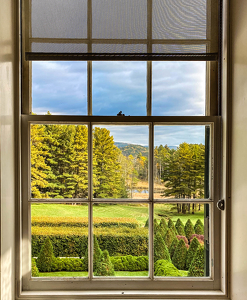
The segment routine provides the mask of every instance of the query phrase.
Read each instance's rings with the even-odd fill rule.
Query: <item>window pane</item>
[[[185,203],[167,204],[154,204],[154,276],[171,277],[202,277],[209,276],[209,241],[207,223],[205,220],[208,216],[209,204]]]
[[[94,198],[120,198],[143,199],[149,198],[148,185],[148,125],[138,126],[110,125],[108,126],[98,125],[93,126],[93,188]]]
[[[31,198],[88,198],[88,128],[84,125],[61,125],[56,124],[52,125],[38,124],[31,124],[31,142]]]
[[[83,61],[79,62],[67,61],[34,61],[32,64],[32,111],[34,114],[43,115],[49,113],[56,115],[87,115],[87,63]]]
[[[94,250],[93,262],[94,270],[94,276],[148,276],[148,223],[146,222],[148,219],[148,204],[106,204],[101,203],[93,205],[93,214]]]
[[[175,198],[196,199],[209,198],[209,156],[210,148],[209,137],[210,127],[199,125],[191,126],[187,125],[183,126],[161,126],[154,126],[154,198]]]
[[[116,116],[120,111],[127,116],[128,115],[135,116],[142,115],[140,116],[146,115],[146,101],[147,97],[146,92],[146,62],[120,62],[92,62],[93,70],[92,80],[93,114],[98,115]]]
[[[179,116],[183,115],[187,116],[200,115],[205,115],[205,98],[206,70],[206,62],[185,62],[167,61],[165,62],[152,62],[152,114],[159,116],[166,116],[170,115]]]
[[[40,204],[31,204],[31,224],[32,240],[31,244],[32,250],[32,277],[84,277],[88,276],[87,252],[88,244],[88,204]]]

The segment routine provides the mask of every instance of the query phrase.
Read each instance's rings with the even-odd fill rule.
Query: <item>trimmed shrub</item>
[[[176,222],[175,227],[177,230],[178,231],[179,226],[182,226],[184,230],[184,225],[179,217]]]
[[[175,238],[174,238],[169,249],[169,251],[171,259],[172,259],[173,256],[176,248],[179,241],[177,237]]]
[[[164,259],[169,261],[170,263],[171,261],[171,260],[169,252],[167,247],[165,243],[160,234],[161,233],[157,233],[154,238],[154,262],[158,261],[156,260]]]
[[[84,264],[84,267],[85,271],[88,271],[88,262],[89,264],[88,259],[88,248],[87,246],[84,256],[83,260]]]
[[[149,218],[148,218],[145,223],[145,226],[143,227],[149,228]]]
[[[96,273],[99,265],[99,264],[102,254],[102,252],[99,246],[97,239],[95,235],[93,235],[93,245],[94,249],[93,254],[93,269],[95,273],[96,270]],[[109,254],[107,250],[108,255],[109,257]]]
[[[109,254],[107,250],[104,250],[101,254],[99,258],[98,264],[94,274],[96,276],[115,276],[114,268],[111,262]]]
[[[168,228],[169,228],[173,230],[176,236],[178,234],[173,221],[169,218],[168,223]]]
[[[198,247],[200,246],[200,244],[197,238],[193,238],[192,243],[191,241],[190,246],[187,253],[186,262],[186,270],[188,270],[194,257]]]
[[[195,234],[203,235],[204,234],[204,230],[203,226],[197,225],[195,228]]]
[[[204,248],[200,246],[199,246],[192,261],[188,272],[188,276],[191,277],[203,277],[204,275]]]
[[[84,271],[88,271],[85,268],[84,260],[83,259],[75,258],[54,258],[51,266],[51,270],[52,272],[61,271],[73,272]]]
[[[187,249],[185,243],[183,239],[181,239],[178,243],[178,244],[176,248],[172,259],[172,264],[173,262],[174,266],[180,270],[185,270],[186,258],[187,253]]]
[[[195,231],[197,226],[202,226],[200,227],[204,228],[204,226],[203,222],[199,219],[198,219],[195,224],[194,227],[194,229]]]
[[[158,225],[157,219],[154,219],[153,224],[153,230],[155,235],[157,233],[159,228],[159,223]]]
[[[170,247],[172,242],[176,236],[174,232],[171,228],[169,228],[166,233],[165,236],[164,241],[166,245],[168,248]]]
[[[161,227],[166,231],[168,228],[167,222],[166,222],[165,218],[161,218],[159,226]]]
[[[182,236],[186,236],[185,235],[184,227],[180,225],[179,225],[177,229],[177,231],[178,235]]]
[[[167,260],[159,260],[155,262],[154,267],[154,276],[162,276],[177,277],[181,277],[181,275],[179,271],[172,263]]]
[[[47,227],[88,227],[88,218],[86,217],[46,217],[41,216],[43,217],[32,217],[31,224],[32,222],[32,226]],[[139,227],[139,224],[137,220],[133,218],[123,218],[125,217],[113,218],[97,217],[93,219],[93,222],[94,228],[113,227],[122,227],[135,228]]]
[[[204,245],[204,235],[193,234],[192,236],[191,234],[190,240],[190,244],[194,238],[197,238],[199,242],[203,247]]]
[[[36,265],[36,260],[33,258],[32,257],[31,264],[31,273],[32,275],[30,276],[35,277],[39,277],[39,271]]]
[[[37,266],[39,271],[42,272],[50,272],[52,268],[51,267],[52,263],[54,259],[53,248],[52,244],[49,238],[47,237],[45,240],[44,244],[42,245],[40,253],[38,256],[36,263]]]
[[[178,239],[179,240],[183,239],[186,245],[188,244],[188,239],[184,236],[178,235],[176,236]]]
[[[191,235],[195,233],[194,231],[194,227],[190,219],[188,219],[185,225],[184,232],[185,230],[185,236],[186,236],[189,241],[191,236]]]
[[[110,257],[110,259],[114,267],[114,270],[117,271],[143,271],[148,270],[148,256],[138,256],[140,257],[134,256],[129,255],[127,256],[118,256]]]

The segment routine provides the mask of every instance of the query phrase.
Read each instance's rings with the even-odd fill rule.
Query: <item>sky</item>
[[[44,115],[49,111],[54,115],[60,114],[67,115],[87,115],[87,63],[83,61],[67,61],[63,62],[55,61],[33,61],[32,66],[32,109],[34,113]],[[93,115],[116,116],[120,110],[126,115],[137,116],[146,116],[147,82],[147,62],[105,62],[92,62],[92,101]],[[201,116],[205,114],[205,85],[206,79],[205,62],[166,62],[152,62],[152,115],[161,116],[178,116],[182,115]],[[156,126],[155,131],[154,145],[166,144],[172,146],[178,146],[181,142],[196,143],[204,143],[204,126]],[[115,141],[144,145],[148,146],[148,126],[108,126]]]

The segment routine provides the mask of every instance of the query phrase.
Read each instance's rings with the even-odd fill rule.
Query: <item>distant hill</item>
[[[127,156],[131,155],[134,157],[135,157],[140,153],[142,153],[143,156],[148,157],[148,146],[144,146],[140,145],[126,143],[120,142],[115,142],[114,144],[120,149],[123,155],[127,157]],[[167,146],[171,149],[177,150],[177,146]]]
[[[115,144],[121,151],[124,156],[129,157],[127,156],[132,155],[134,157],[138,156],[139,153],[142,153],[142,156],[148,157],[148,147],[146,146],[132,144],[117,142],[115,142]]]

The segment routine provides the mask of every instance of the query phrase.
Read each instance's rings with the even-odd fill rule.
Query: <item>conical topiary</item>
[[[88,271],[88,247],[87,247],[85,252],[83,261],[84,265],[85,271]]]
[[[94,234],[93,239],[94,237],[93,242],[94,249],[93,256],[93,271],[95,272],[97,269],[99,260],[102,253],[102,252],[99,246],[96,236]]]
[[[190,236],[195,233],[194,231],[194,227],[190,219],[188,219],[185,225],[184,232],[185,230],[185,236],[186,236],[188,240],[190,240]]]
[[[153,227],[154,235],[156,234],[159,228],[159,223],[158,225],[157,219],[154,219],[153,223]]]
[[[194,231],[197,226],[202,226],[200,227],[204,228],[204,226],[203,222],[199,219],[198,219],[195,224],[194,227]]]
[[[178,243],[178,244],[176,248],[172,259],[172,264],[173,262],[174,266],[180,270],[185,270],[186,258],[187,253],[187,249],[185,243],[183,239],[181,239]]]
[[[170,247],[172,242],[176,236],[174,232],[171,228],[169,228],[166,233],[164,240],[165,243],[168,248]]]
[[[149,218],[148,218],[145,223],[145,226],[143,226],[148,228],[149,226]]]
[[[189,271],[188,272],[188,276],[191,277],[203,277],[204,275],[204,248],[201,246],[200,245],[197,249],[196,253],[190,265]]]
[[[177,230],[177,232],[180,225],[181,226],[182,226],[184,230],[184,225],[180,218],[178,218],[176,222],[175,227]],[[179,231],[178,234],[180,235],[182,234],[179,234]]]
[[[204,230],[203,226],[197,225],[195,228],[195,234],[204,235]]]
[[[167,247],[165,243],[160,234],[161,233],[157,233],[154,237],[154,262],[158,261],[156,260],[164,259],[169,261],[170,263],[171,261],[171,260],[169,252]]]
[[[173,222],[170,218],[168,221],[168,228],[172,229],[174,231],[175,235],[177,235],[177,231]]]
[[[161,227],[166,231],[168,228],[167,222],[166,222],[165,218],[161,218],[161,220],[159,226]]]
[[[173,256],[175,252],[177,245],[179,241],[176,236],[173,240],[169,249],[169,251],[171,259],[172,259]]]
[[[200,244],[197,238],[193,238],[193,239],[188,250],[186,260],[186,270],[188,270],[191,264],[197,250],[200,245]]]
[[[185,236],[184,227],[184,226],[179,225],[177,229],[176,227],[178,234],[178,235]]]
[[[97,268],[94,274],[96,276],[114,276],[115,274],[113,265],[111,262],[109,254],[107,250],[104,250],[101,254],[99,258]]]
[[[37,267],[40,272],[50,272],[52,269],[52,262],[54,261],[55,257],[53,253],[53,246],[48,236],[45,240],[44,244],[42,245],[41,250],[38,256],[36,263]]]

